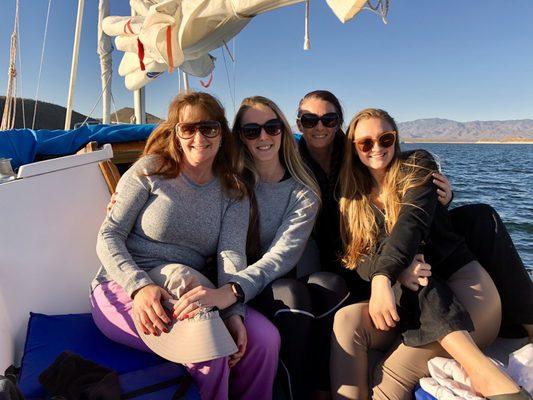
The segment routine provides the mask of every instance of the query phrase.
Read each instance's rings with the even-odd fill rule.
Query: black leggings
[[[271,283],[251,302],[255,307],[272,320],[279,330],[281,338],[281,348],[280,355],[283,371],[286,375],[286,390],[290,399],[308,399],[312,389],[329,391],[329,365],[331,333],[335,311],[348,301],[349,293],[344,279],[337,275],[329,272],[316,272],[299,279],[289,278],[280,278]]]
[[[498,214],[491,206],[484,204],[475,204],[458,207],[449,211],[455,231],[465,237],[466,243],[478,260],[494,281],[500,295],[502,304],[502,329],[500,333],[504,336],[517,336],[526,334],[520,324],[533,324],[533,284],[513,243],[511,238]]]

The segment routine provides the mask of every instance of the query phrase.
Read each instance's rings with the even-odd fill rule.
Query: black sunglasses
[[[334,112],[330,112],[325,114],[321,116],[311,113],[305,113],[301,115],[298,119],[303,127],[307,129],[313,128],[317,125],[320,120],[324,127],[331,128],[338,126],[340,119],[339,114]]]
[[[262,125],[255,123],[251,123],[245,124],[241,126],[240,131],[245,138],[250,140],[257,139],[260,135],[263,128],[267,134],[271,136],[277,136],[282,132],[283,128],[283,124],[281,120],[277,119],[272,119],[267,121]]]
[[[200,132],[200,133],[207,138],[215,138],[220,134],[221,130],[221,125],[219,121],[205,120],[194,123],[178,123],[175,128],[176,133],[180,138],[185,139],[189,139],[195,136],[196,132]]]

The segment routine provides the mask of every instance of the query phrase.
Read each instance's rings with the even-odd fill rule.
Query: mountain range
[[[412,121],[399,123],[400,137],[405,141],[439,141],[462,142],[491,141],[533,141],[533,119],[494,121],[481,121],[459,122],[447,119],[433,118],[428,119],[420,119]]]
[[[411,142],[427,141],[432,142],[475,142],[480,141],[533,142],[533,119],[494,121],[481,121],[459,122],[451,120],[438,118],[429,118],[399,123],[400,136],[402,141]],[[63,129],[66,111],[64,107],[49,103],[38,101],[35,129]],[[125,123],[132,123],[134,111],[131,107],[125,107],[112,114],[110,120]],[[25,99],[24,104],[26,126],[31,126],[33,118],[34,101],[30,99]],[[22,110],[21,101],[17,101],[17,111],[15,123],[16,128],[23,128]],[[88,117],[74,111],[72,115],[72,124],[83,122]],[[159,123],[161,119],[147,112],[147,123]],[[0,113],[4,110],[5,96],[0,96]],[[100,119],[90,118],[88,123],[98,123]],[[296,126],[292,129],[297,132]]]

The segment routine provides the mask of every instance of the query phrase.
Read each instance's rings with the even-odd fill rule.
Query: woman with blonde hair
[[[170,104],[167,119],[156,128],[149,138],[143,155],[122,177],[117,188],[116,202],[108,214],[98,234],[97,252],[102,264],[92,284],[91,303],[95,323],[106,336],[120,343],[149,352],[134,325],[134,320],[144,335],[162,336],[169,332],[170,318],[161,302],[172,298],[168,291],[154,282],[152,273],[162,266],[175,265],[193,275],[200,273],[205,275],[207,260],[214,256],[218,259],[218,288],[203,286],[187,287],[173,308],[173,318],[184,319],[217,307],[239,350],[229,357],[220,357],[210,361],[184,364],[198,385],[202,399],[271,399],[273,382],[278,360],[279,335],[275,327],[263,316],[249,307],[245,308],[235,289],[234,272],[246,268],[245,242],[248,224],[249,204],[245,185],[236,168],[237,158],[234,141],[221,105],[214,97],[206,93],[191,92],[178,95]]]
[[[301,158],[288,121],[275,103],[265,97],[255,96],[243,100],[234,120],[233,130],[241,157],[241,169],[251,192],[251,209],[247,243],[248,267],[237,275],[237,283],[241,285],[245,301],[253,304],[270,318],[279,329],[281,337],[281,358],[287,378],[285,387],[290,399],[309,399],[313,384],[312,371],[327,375],[329,361],[317,362],[316,355],[322,351],[317,345],[310,351],[311,346],[319,342],[322,349],[329,340],[334,309],[347,294],[347,290],[338,277],[332,274],[320,272],[308,274],[301,260],[320,205],[320,191],[314,177]]]
[[[346,139],[344,161],[340,175],[340,197],[341,235],[344,247],[343,264],[371,283],[371,295],[368,303],[353,304],[340,310],[335,317],[332,357],[332,386],[338,399],[388,398],[397,382],[404,380],[409,384],[423,375],[425,366],[413,363],[406,372],[398,369],[405,347],[414,346],[434,354],[449,354],[463,366],[477,392],[486,397],[504,395],[510,398],[531,398],[506,376],[476,346],[489,344],[497,335],[501,316],[501,306],[498,293],[491,279],[467,248],[463,238],[453,233],[447,209],[439,204],[431,176],[438,169],[431,155],[423,150],[406,155],[400,152],[397,123],[384,110],[367,109],[358,113],[351,121]],[[388,350],[388,355],[372,380],[372,392],[368,386],[368,349]],[[408,376],[387,374],[390,369]],[[398,337],[401,332],[404,343]]]

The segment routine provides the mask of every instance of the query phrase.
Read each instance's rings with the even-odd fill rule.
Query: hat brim
[[[169,333],[162,332],[159,337],[152,334],[146,335],[138,322],[135,320],[135,326],[140,337],[147,346],[155,353],[167,360],[178,363],[192,363],[203,362],[227,356],[236,353],[238,349],[234,341],[217,311],[213,310],[199,318],[193,318],[180,321],[174,319],[169,328]]]

